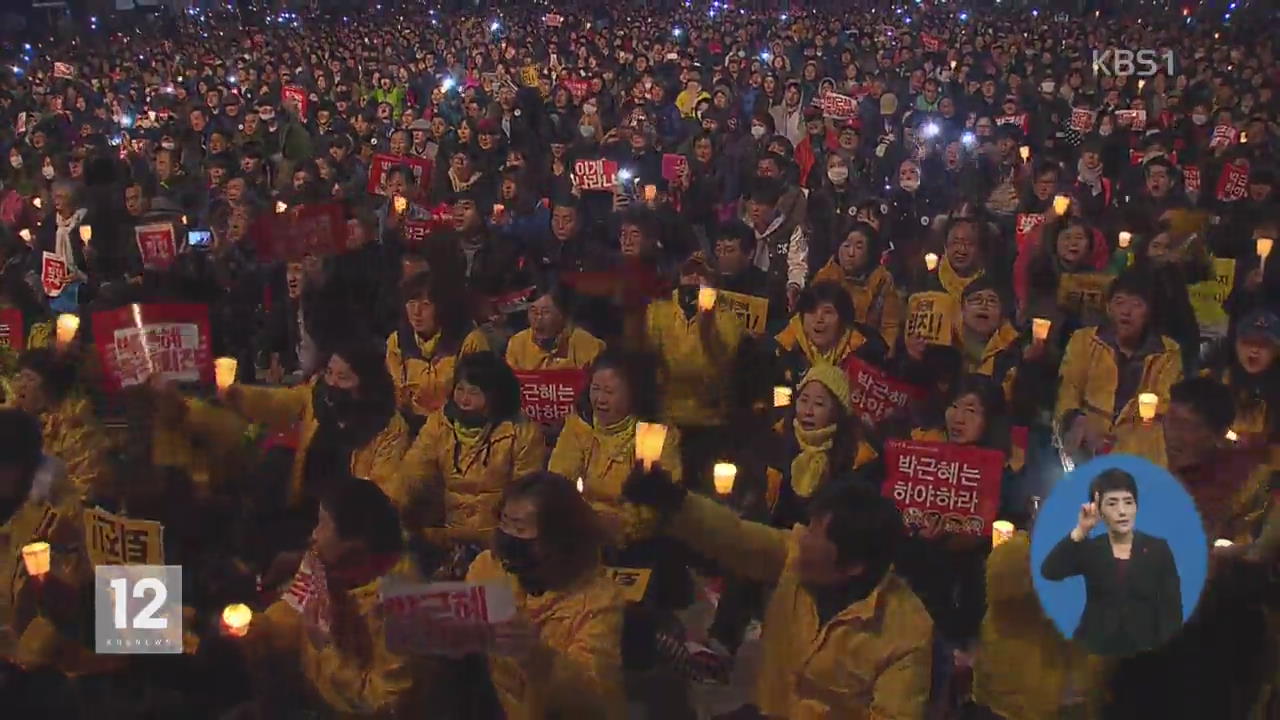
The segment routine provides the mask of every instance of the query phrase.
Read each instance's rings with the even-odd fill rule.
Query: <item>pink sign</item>
[[[882,494],[894,500],[903,515],[904,525],[927,535],[943,533],[989,536],[998,510],[1005,457],[1001,451],[979,447],[945,443],[890,440],[885,445],[886,478]]]

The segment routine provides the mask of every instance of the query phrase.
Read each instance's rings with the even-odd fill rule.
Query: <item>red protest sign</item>
[[[135,239],[143,265],[147,270],[167,270],[176,259],[177,251],[173,225],[164,223],[138,226],[135,230]]]
[[[1002,115],[995,118],[997,125],[1014,125],[1018,127],[1025,133],[1028,131],[1028,115],[1024,113],[1012,115]]]
[[[388,650],[399,655],[442,655],[455,657],[488,650],[491,637],[502,634],[502,625],[515,615],[514,597],[505,585],[477,585],[461,582],[442,582],[423,584],[389,581],[384,584],[379,597],[379,608],[386,621],[385,630]]]
[[[549,423],[562,420],[573,412],[574,405],[586,382],[585,370],[573,368],[514,372],[521,386],[521,405],[526,415],[536,422]]]
[[[588,160],[584,159],[575,161],[572,173],[572,180],[579,189],[584,191],[607,190],[611,189],[615,183],[618,170],[618,163],[609,160],[601,159]]]
[[[1236,128],[1230,125],[1220,124],[1214,127],[1209,145],[1210,149],[1229,146],[1235,143],[1239,132]]]
[[[57,297],[71,281],[67,264],[59,255],[45,251],[42,253],[41,272],[41,281],[45,294],[50,297]]]
[[[857,101],[848,96],[830,92],[820,98],[821,107],[825,117],[841,120],[846,120],[857,116]]]
[[[874,424],[882,421],[896,410],[906,407],[909,402],[922,400],[925,395],[925,391],[917,387],[890,377],[882,370],[851,355],[844,367],[850,381],[852,405],[855,411]]]
[[[74,69],[71,64],[62,62],[53,62],[53,77],[61,79],[72,79],[74,76]]]
[[[563,82],[564,86],[569,90],[575,101],[580,102],[586,97],[590,90],[590,86],[589,81],[577,79],[565,79]]]
[[[15,308],[0,309],[0,348],[8,348],[15,351],[20,352],[25,348],[25,331],[23,317],[21,311]]]
[[[1199,192],[1201,188],[1201,177],[1200,168],[1196,166],[1188,166],[1183,168],[1183,181],[1186,192]]]
[[[428,189],[431,179],[433,164],[429,159],[405,156],[399,157],[382,153],[374,155],[370,164],[367,186],[367,193],[379,195],[386,195],[385,176],[388,170],[397,165],[402,165],[407,167],[411,170],[417,185],[424,191]]]
[[[339,254],[347,250],[347,227],[343,217],[343,206],[339,203],[325,203],[316,205],[305,205],[294,207],[283,213],[265,214],[250,228],[250,237],[253,242],[258,259],[265,262],[298,260],[308,255],[321,257]]]
[[[557,14],[552,13],[545,16],[545,24],[549,27],[560,27],[563,23],[563,17]]]
[[[1219,201],[1231,202],[1240,200],[1246,196],[1250,170],[1249,163],[1242,161],[1237,161],[1224,166],[1217,185],[1216,196]]]
[[[213,383],[214,377],[208,306],[200,304],[134,304],[115,309],[93,313],[92,321],[94,342],[102,369],[104,390],[112,392],[143,383],[154,373],[170,381]]]
[[[1041,213],[1019,213],[1016,217],[1015,234],[1018,251],[1021,254],[1029,241],[1033,231],[1045,222],[1045,216]]]
[[[946,443],[889,440],[885,447],[886,480],[883,486],[883,496],[893,499],[902,512],[905,525],[929,535],[941,532],[982,536],[989,536],[998,510],[1005,457],[999,450]]]
[[[924,50],[928,52],[938,52],[942,47],[942,42],[940,38],[924,32],[921,36],[921,43]]]
[[[296,103],[299,117],[305,119],[308,115],[308,96],[306,92],[302,87],[295,85],[286,85],[281,90],[281,98],[285,101],[292,101]]]
[[[1092,130],[1094,122],[1094,111],[1086,108],[1073,108],[1070,123],[1072,129],[1082,133],[1086,133]]]
[[[1146,129],[1147,115],[1145,110],[1140,110],[1127,109],[1115,111],[1116,122],[1123,127],[1127,124],[1130,130],[1136,132],[1142,132]]]
[[[687,159],[684,155],[667,153],[662,156],[662,177],[669,182],[675,182],[679,177],[681,173],[687,166]]]

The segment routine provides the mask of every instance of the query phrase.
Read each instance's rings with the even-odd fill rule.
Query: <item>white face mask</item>
[[[762,126],[753,125],[750,131],[752,136],[756,139],[760,139],[764,137],[766,133],[766,128]]]
[[[176,146],[173,141],[164,141],[161,143],[161,147],[167,150],[173,150]]]
[[[55,174],[55,169],[51,166],[43,166],[42,169],[42,175],[46,180],[50,180],[54,178]]]
[[[1112,134],[1112,128],[1108,126],[1100,126],[1098,131],[1100,136],[1106,137]]]
[[[23,161],[21,156],[17,156],[10,159],[12,167],[16,169],[20,169],[23,165]]]
[[[1207,115],[1201,114],[1192,114],[1192,122],[1196,125],[1204,125],[1207,123],[1208,119]]]
[[[919,179],[904,179],[900,181],[900,186],[905,190],[912,192],[916,191],[920,185]]]
[[[842,166],[837,166],[835,167],[828,168],[827,173],[828,177],[833,183],[842,184],[849,178],[849,168]]]
[[[579,128],[581,134],[583,138],[588,139],[594,138],[595,134],[595,127],[591,125],[581,125]]]

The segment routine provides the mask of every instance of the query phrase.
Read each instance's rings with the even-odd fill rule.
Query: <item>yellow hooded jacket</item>
[[[1019,334],[1012,324],[1006,321],[992,334],[976,361],[965,353],[965,372],[987,376],[1000,383],[1004,391],[1006,402],[1011,401],[1021,355],[1017,345]]]
[[[831,350],[824,353],[815,346],[804,333],[802,317],[797,313],[788,324],[775,338],[778,354],[783,360],[786,384],[793,385],[798,383],[815,364],[828,364],[840,368],[848,358],[854,354],[869,341],[857,328],[849,328]]]
[[[1168,409],[1171,386],[1182,379],[1183,371],[1178,343],[1167,337],[1159,337],[1159,349],[1145,357],[1138,389],[1122,408],[1115,408],[1115,401],[1119,372],[1116,360],[1116,350],[1099,336],[1099,327],[1090,327],[1075,332],[1067,344],[1060,370],[1060,384],[1054,416],[1065,420],[1069,413],[1078,412],[1084,415],[1089,426],[1105,434],[1112,434],[1117,438],[1112,452],[1138,454],[1162,466],[1166,463],[1163,433],[1158,422],[1143,424],[1138,412],[1138,394],[1153,393],[1159,397],[1158,413]]]
[[[301,497],[307,451],[319,425],[313,409],[313,391],[317,380],[313,379],[306,384],[290,388],[277,388],[237,385],[231,396],[238,411],[249,421],[263,424],[274,431],[286,432],[297,426],[298,441],[290,479],[290,500],[296,503]],[[371,442],[351,454],[350,470],[353,476],[373,481],[386,492],[395,485],[397,471],[408,444],[407,426],[399,413],[394,413],[387,424]]]
[[[834,258],[814,275],[813,283],[831,281],[840,283],[849,294],[854,304],[856,320],[878,330],[890,351],[894,348],[901,329],[903,310],[902,300],[896,289],[892,276],[884,266],[876,266],[864,280],[849,279]]]
[[[723,423],[731,364],[744,332],[741,321],[729,311],[718,308],[712,312],[713,332],[709,338],[704,336],[700,312],[691,320],[687,318],[672,294],[674,299],[653,301],[646,309],[646,335],[648,347],[658,355],[662,394],[662,412],[668,424],[699,427],[717,426]]]
[[[1064,638],[1042,610],[1033,587],[1030,566],[1030,541],[1026,532],[1018,531],[1011,539],[992,550],[987,561],[987,610],[980,629],[974,669],[974,699],[1008,720],[1037,720],[1058,717],[1060,708],[1074,699],[1092,710],[1087,716],[1094,717],[1102,696],[1105,665],[1101,658],[1089,655],[1076,644]]]
[[[544,440],[537,426],[521,417],[518,421],[503,421],[495,426],[487,426],[472,439],[457,431],[441,410],[432,413],[400,464],[395,492],[389,493],[403,512],[413,515],[425,505],[437,504],[443,494],[443,517],[428,517],[428,523],[443,522],[443,527],[427,527],[425,533],[429,540],[442,546],[457,542],[486,543],[496,524],[495,512],[504,488],[515,479],[543,468],[546,451]],[[408,520],[410,526],[423,524]]]
[[[548,469],[571,480],[582,479],[584,496],[608,528],[618,530],[621,534],[612,539],[621,546],[628,541],[647,537],[653,533],[656,516],[645,508],[625,502],[621,496],[622,488],[635,462],[635,447],[634,418],[629,418],[618,424],[624,427],[596,428],[575,413],[568,417],[549,460]],[[677,484],[681,482],[682,472],[679,430],[669,426],[659,462]]]
[[[539,642],[526,662],[493,654],[488,657],[492,680],[509,720],[539,720],[554,717],[582,720],[622,720],[628,716],[622,688],[621,640],[624,599],[615,584],[601,574],[591,574],[574,587],[563,591],[548,591],[534,598],[523,591],[514,576],[506,572],[490,551],[484,551],[472,564],[466,578],[469,583],[502,583],[511,588],[518,611],[538,629]]]
[[[513,370],[526,371],[549,369],[561,369],[584,368],[590,365],[605,348],[605,343],[581,328],[569,326],[557,340],[555,347],[549,352],[540,347],[536,342],[531,329],[522,330],[513,336],[507,346],[506,361]]]
[[[416,352],[406,353],[402,350],[400,331],[391,333],[387,340],[386,363],[396,388],[397,408],[411,409],[414,414],[424,417],[443,407],[452,389],[454,370],[458,357],[465,354],[490,350],[488,341],[480,330],[473,330],[464,339],[457,354],[436,355],[436,347],[439,335],[425,341],[414,333]]]
[[[748,579],[777,584],[765,614],[762,659],[756,694],[757,705],[766,718],[796,720],[917,720],[923,716],[929,698],[933,623],[925,607],[904,581],[890,570],[869,596],[852,604],[822,625],[812,596],[802,587],[796,566],[799,540],[804,526],[787,531],[741,520],[732,510],[692,493],[672,520],[669,533]]]
[[[92,409],[84,397],[73,396],[65,399],[54,408],[39,415],[45,454],[59,459],[66,465],[67,481],[79,498],[83,500],[95,491],[103,490],[108,485],[109,469],[107,455],[109,444],[105,433],[93,414]]]
[[[247,454],[245,450],[248,423],[233,411],[189,397],[186,402],[187,411],[180,423],[154,421],[152,432],[152,461],[155,466],[178,468],[190,477],[197,488],[212,490],[224,487],[230,479],[243,472]]]

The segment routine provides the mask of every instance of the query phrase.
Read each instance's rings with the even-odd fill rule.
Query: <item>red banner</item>
[[[1209,144],[1210,149],[1229,146],[1235,143],[1239,132],[1236,128],[1230,125],[1220,124],[1214,127]]]
[[[587,160],[583,159],[575,161],[572,173],[573,182],[580,190],[587,191],[610,190],[614,185],[618,171],[618,164],[613,161],[603,159]]]
[[[1130,130],[1134,132],[1142,132],[1146,129],[1147,115],[1145,110],[1135,110],[1127,109],[1125,110],[1117,110],[1115,113],[1116,122],[1123,127],[1127,123]]]
[[[288,85],[281,88],[281,95],[282,101],[286,101],[293,100],[297,105],[297,112],[300,118],[305,121],[308,116],[308,96],[304,88],[296,85]]]
[[[74,76],[74,69],[71,64],[62,62],[53,62],[53,77],[61,79],[72,79]]]
[[[942,47],[942,39],[927,33],[923,33],[921,36],[921,42],[923,49],[927,52],[938,52]]]
[[[135,239],[143,265],[147,270],[167,270],[176,259],[177,251],[173,225],[165,223],[158,223],[135,227]]]
[[[433,164],[429,159],[408,156],[398,157],[382,153],[374,155],[370,165],[367,186],[367,192],[378,195],[387,195],[384,185],[384,176],[388,170],[397,165],[403,165],[409,168],[412,172],[418,187],[424,191],[428,189],[431,180]]]
[[[1249,164],[1244,161],[1238,161],[1225,165],[1219,179],[1216,190],[1216,196],[1219,201],[1229,202],[1241,200],[1246,196],[1250,169]]]
[[[687,159],[684,155],[668,153],[665,153],[662,158],[662,177],[669,182],[675,182],[679,177],[681,173],[687,166]]]
[[[1045,216],[1040,213],[1019,213],[1016,217],[1015,234],[1018,251],[1021,254],[1029,241],[1034,230],[1045,222]]]
[[[564,86],[568,89],[576,102],[581,102],[587,96],[590,91],[590,84],[588,80],[572,79],[566,79],[562,81]]]
[[[926,535],[945,533],[989,536],[998,511],[1005,458],[1004,453],[991,449],[945,443],[890,440],[885,444],[885,463],[887,478],[883,486],[883,496],[893,499],[902,512],[905,525]]]
[[[347,228],[340,203],[325,203],[317,205],[303,205],[292,208],[283,213],[263,214],[250,229],[250,236],[255,247],[258,259],[265,262],[298,260],[308,255],[321,257],[339,254],[347,250]]]
[[[549,27],[560,27],[563,22],[563,17],[557,14],[552,13],[545,16],[545,24]]]
[[[201,304],[133,304],[112,310],[93,313],[92,322],[94,341],[101,366],[105,391],[112,392],[143,383],[153,374],[178,382],[203,382],[212,384],[214,379],[208,308]]]
[[[1188,166],[1183,168],[1183,179],[1185,191],[1189,193],[1195,192],[1199,192],[1201,188],[1201,175],[1200,168],[1196,166]]]
[[[1028,131],[1029,123],[1028,113],[1021,113],[1014,115],[1004,115],[996,117],[995,120],[998,125],[1015,125],[1021,129],[1024,134]]]
[[[15,308],[0,309],[0,348],[7,348],[19,352],[25,349],[25,330],[23,317],[21,311]]]
[[[881,422],[895,411],[907,406],[909,402],[922,400],[926,394],[923,389],[890,377],[883,370],[852,356],[846,362],[844,368],[850,380],[851,398],[854,410],[870,422],[874,424]]]
[[[1070,125],[1072,129],[1082,133],[1086,133],[1092,130],[1094,122],[1094,111],[1087,108],[1073,108],[1071,116]]]
[[[57,297],[71,281],[67,264],[59,255],[45,251],[42,253],[41,272],[41,281],[45,294],[50,297]]]
[[[854,98],[844,95],[830,92],[820,98],[821,107],[825,117],[841,120],[846,120],[858,116],[857,102]]]
[[[574,405],[586,382],[586,372],[582,369],[571,368],[515,372],[521,387],[521,405],[526,415],[536,422],[549,423],[562,420],[573,412]]]

